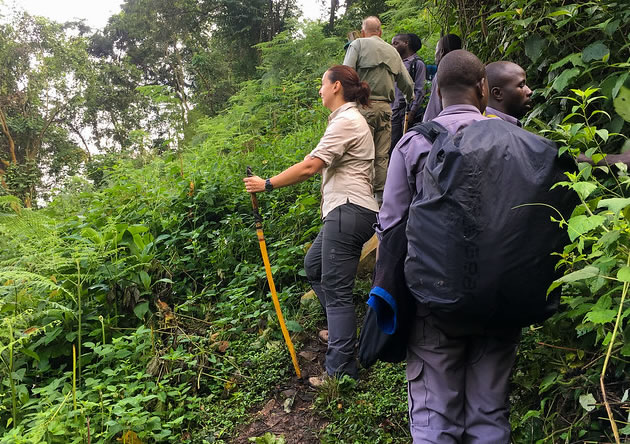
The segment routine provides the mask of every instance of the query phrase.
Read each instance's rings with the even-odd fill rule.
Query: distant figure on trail
[[[370,101],[372,105],[368,108],[360,107],[359,110],[363,115],[368,123],[373,137],[375,148],[375,167],[374,190],[377,201],[381,202],[387,171],[391,138],[391,110],[390,105],[395,99],[395,92],[394,83],[399,87],[408,103],[413,100],[414,84],[397,51],[390,45],[381,39],[382,32],[380,20],[376,17],[369,17],[363,20],[361,33],[362,37],[352,41],[349,46],[342,64],[354,68],[358,73],[361,80],[367,82],[371,89]]]
[[[247,192],[269,191],[301,182],[322,171],[322,200],[321,207],[323,226],[305,257],[304,263],[307,277],[326,313],[328,325],[328,346],[325,365],[326,375],[309,378],[309,383],[316,387],[321,386],[327,377],[348,375],[356,379],[358,372],[355,350],[357,325],[353,300],[353,286],[363,244],[373,236],[378,205],[373,195],[372,183],[374,172],[374,145],[369,126],[358,109],[358,104],[365,106],[369,104],[370,88],[366,82],[361,82],[355,70],[344,65],[335,65],[325,72],[319,92],[323,105],[331,111],[326,130],[316,147],[303,160],[277,175],[265,180],[257,176],[243,178]]]
[[[472,319],[466,322],[456,321],[444,314],[433,312],[428,306],[418,303],[408,342],[407,355],[407,371],[410,429],[414,443],[468,443],[473,444],[498,443],[507,444],[510,440],[510,431],[508,399],[510,374],[515,360],[521,328],[491,328]],[[475,56],[465,50],[455,50],[443,57],[438,67],[437,86],[445,108],[434,120],[452,134],[474,122],[487,119],[482,113],[486,107],[489,93],[484,64]],[[405,223],[414,196],[422,192],[422,170],[432,144],[418,132],[407,132],[392,153],[377,229],[380,234],[400,223]]]
[[[435,62],[438,67],[440,62],[445,55],[454,50],[462,49],[462,43],[460,37],[454,34],[447,34],[440,38],[437,44],[435,54]],[[427,122],[433,119],[443,110],[442,101],[438,93],[438,79],[437,72],[432,81],[432,86],[428,104],[424,113],[422,121]]]
[[[392,45],[399,53],[414,83],[414,98],[412,102],[407,102],[401,90],[397,86],[395,92],[395,99],[391,106],[392,110],[392,130],[390,152],[403,135],[406,117],[408,127],[411,127],[417,121],[421,121],[422,111],[421,107],[425,96],[425,91],[426,69],[425,65],[416,53],[422,46],[421,39],[415,34],[409,33],[407,34],[399,34],[392,38]]]
[[[489,93],[488,105],[484,114],[489,117],[498,117],[510,123],[522,126],[520,121],[531,108],[531,102],[532,90],[526,85],[526,74],[522,67],[512,62],[506,61],[499,61],[486,64],[486,70],[489,87]]]

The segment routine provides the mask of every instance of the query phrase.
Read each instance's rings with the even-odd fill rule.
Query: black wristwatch
[[[265,181],[265,191],[268,192],[272,191],[273,190],[273,186],[269,178],[268,177]]]

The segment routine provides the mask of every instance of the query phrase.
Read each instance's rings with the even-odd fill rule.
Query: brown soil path
[[[310,387],[307,381],[309,376],[322,374],[326,345],[314,337],[309,337],[299,353],[299,361],[303,379],[299,380],[295,375],[290,380],[275,388],[271,397],[264,405],[252,410],[250,415],[255,419],[250,423],[237,429],[236,437],[230,442],[234,444],[250,444],[249,437],[260,437],[268,433],[272,433],[277,437],[284,436],[286,444],[316,444],[320,442],[318,437],[319,432],[329,423],[312,408],[312,404],[317,394],[316,390]]]

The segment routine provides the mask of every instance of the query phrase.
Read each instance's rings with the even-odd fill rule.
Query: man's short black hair
[[[438,66],[438,86],[443,91],[461,91],[466,90],[477,85],[479,81],[486,77],[485,66],[474,54],[464,50],[454,50],[445,55]]]
[[[520,71],[522,68],[518,65],[509,61],[496,61],[486,65],[486,71],[490,90],[494,87],[503,87],[510,79],[514,70]]]
[[[421,40],[416,34],[412,33],[408,33],[407,35],[406,33],[407,38],[407,42],[409,46],[414,53],[421,49],[422,48],[422,44]]]
[[[448,34],[441,37],[440,41],[442,42],[442,48],[444,55],[452,51],[462,49],[462,42],[460,37],[455,34]]]

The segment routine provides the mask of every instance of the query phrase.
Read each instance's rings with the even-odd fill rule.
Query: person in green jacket
[[[347,50],[343,64],[356,70],[361,80],[369,84],[371,90],[370,101],[372,106],[359,108],[365,118],[373,135],[375,148],[375,175],[373,187],[375,196],[380,205],[382,198],[382,192],[386,178],[391,140],[391,109],[390,105],[395,99],[395,84],[400,89],[408,102],[412,101],[414,97],[414,83],[396,49],[381,39],[382,32],[380,19],[372,16],[363,20],[361,33],[361,37],[351,42]]]

